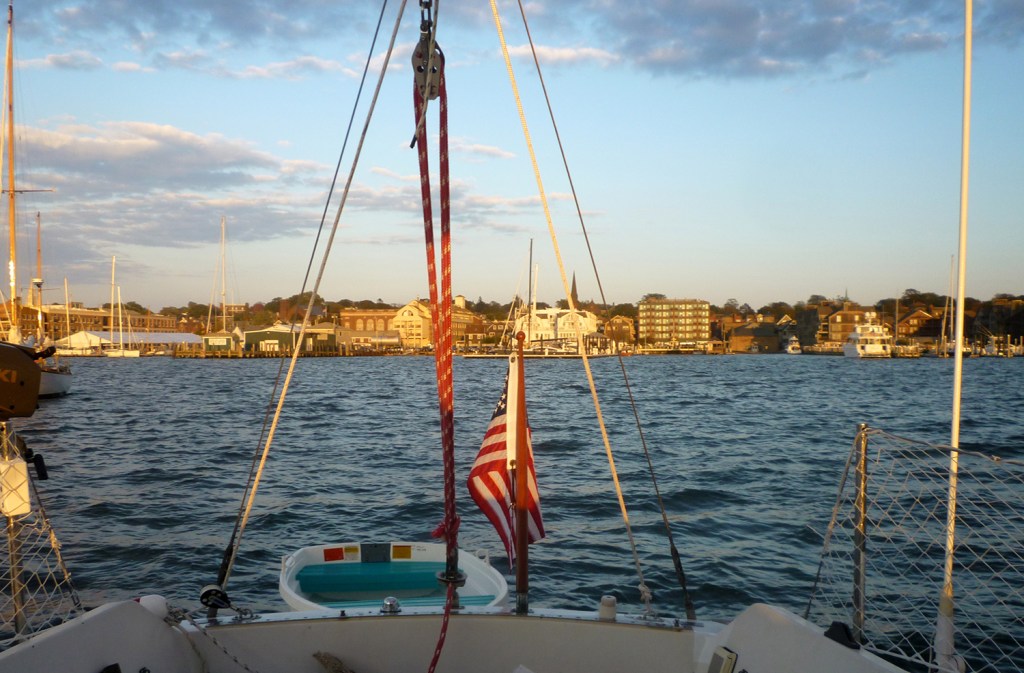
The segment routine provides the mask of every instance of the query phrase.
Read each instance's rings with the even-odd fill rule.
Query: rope
[[[445,61],[443,53],[436,43],[436,23],[429,20],[430,2],[421,3],[425,16],[421,29],[421,39],[413,54],[414,74],[413,98],[416,123],[415,138],[419,163],[427,270],[431,311],[444,469],[444,518],[435,535],[444,537],[446,544],[446,567],[442,581],[447,583],[445,609],[438,641],[428,670],[433,673],[439,661],[446,638],[450,614],[457,597],[456,588],[462,581],[458,569],[457,531],[459,524],[455,503],[454,411],[451,326],[452,312],[450,202],[449,160],[447,124],[447,96],[444,68]],[[429,161],[425,118],[427,101],[436,96],[439,102],[439,148],[441,239],[441,266],[440,297],[438,289]]]
[[[495,0],[489,0],[509,78],[531,162],[553,248],[570,311],[575,315],[576,309],[551,216],[548,200],[545,193],[535,153],[530,135],[503,31],[499,12]],[[641,586],[646,585],[622,490],[615,464],[614,457],[589,361],[585,348],[580,348],[581,358],[584,366],[605,450],[621,513],[629,541],[637,575]],[[651,612],[650,593],[641,590],[641,598],[644,602],[647,614]],[[579,341],[579,322],[574,320]]]

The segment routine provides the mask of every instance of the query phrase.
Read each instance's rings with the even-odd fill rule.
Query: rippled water
[[[635,357],[624,360],[658,481],[699,617],[724,619],[755,599],[802,610],[811,589],[823,531],[858,422],[910,437],[948,443],[953,362],[945,360],[856,361],[842,358],[781,356]],[[46,458],[51,479],[41,483],[45,504],[85,604],[159,592],[183,607],[197,608],[199,588],[213,582],[240,503],[278,366],[277,361],[120,360],[74,359],[75,391],[64,399],[45,401],[34,417],[14,423],[32,448]],[[256,609],[283,609],[276,587],[280,556],[306,544],[357,539],[428,539],[442,514],[440,445],[431,357],[317,359],[302,361],[228,589],[236,603]],[[547,539],[531,548],[531,603],[537,607],[592,607],[604,593],[636,607],[638,582],[581,362],[529,360],[527,390]],[[682,613],[681,597],[617,359],[592,361],[647,584],[660,611]],[[1022,358],[966,361],[961,446],[1024,459]],[[496,565],[505,566],[500,540],[466,496],[464,482],[503,383],[504,361],[456,359],[456,435],[461,524],[460,547],[489,551]]]

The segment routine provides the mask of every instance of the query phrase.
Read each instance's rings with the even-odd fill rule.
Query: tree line
[[[998,293],[989,302],[967,297],[964,303],[965,310],[992,333],[1021,335],[1024,331],[1024,307],[1014,307],[1014,302],[1024,302],[1024,295]],[[806,300],[793,303],[778,301],[755,308],[732,297],[720,306],[710,304],[712,315],[735,314],[752,317],[756,315],[769,316],[777,320],[787,315],[793,317],[809,307],[824,304],[841,305],[850,299],[845,296],[830,298],[820,294],[811,294]],[[881,315],[894,315],[898,304],[901,314],[913,307],[945,307],[949,302],[948,296],[931,292],[922,292],[911,288],[904,291],[900,296],[881,299],[871,305]],[[250,305],[244,318],[255,324],[271,324],[281,313],[281,307],[304,308],[310,303],[311,293],[307,292],[284,298],[280,297]],[[381,298],[359,300],[343,299],[332,301],[318,297],[314,305],[327,313],[336,314],[343,308],[371,309],[397,309],[400,305],[384,302]],[[480,296],[476,301],[466,301],[468,309],[493,321],[503,321],[510,315],[513,305],[521,305],[523,300],[517,297],[506,303],[485,300]],[[606,305],[590,300],[577,301],[577,307],[592,312],[606,320],[619,315],[635,319],[639,316],[637,305],[627,303]],[[188,301],[186,306],[168,306],[161,309],[159,314],[205,321],[211,313],[211,305]],[[149,311],[137,303],[131,301],[124,304],[125,308],[144,314]],[[662,293],[647,293],[640,300],[668,298]],[[568,300],[559,300],[554,307],[568,308]],[[538,302],[537,307],[543,309],[552,308],[548,303]],[[220,307],[214,304],[212,312],[216,316]],[[109,303],[102,308],[109,309]]]

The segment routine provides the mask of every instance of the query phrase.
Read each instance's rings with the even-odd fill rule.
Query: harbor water
[[[869,361],[812,356],[639,356],[623,359],[646,443],[698,617],[724,620],[753,601],[771,602],[801,612],[809,596],[837,485],[859,422],[917,439],[949,443],[953,361],[934,359]],[[51,478],[39,483],[43,503],[85,605],[157,592],[184,609],[197,609],[200,587],[214,582],[240,506],[279,368],[277,360],[183,360],[157,357],[134,360],[71,359],[76,378],[71,396],[42,402],[34,417],[12,421],[31,449],[44,456]],[[227,588],[235,604],[255,610],[284,610],[276,589],[281,556],[305,545],[346,541],[427,540],[442,518],[441,461],[433,359],[427,356],[301,360]],[[531,605],[557,608],[596,607],[601,595],[615,595],[623,610],[640,611],[639,581],[581,361],[527,360],[527,397],[547,539],[531,547]],[[661,614],[683,614],[683,606],[644,452],[617,358],[591,362],[645,581]],[[1007,458],[1024,459],[1024,358],[966,360],[961,446]],[[504,382],[505,360],[455,360],[455,389],[460,547],[489,554],[496,567],[509,570],[500,540],[466,494],[465,480]]]

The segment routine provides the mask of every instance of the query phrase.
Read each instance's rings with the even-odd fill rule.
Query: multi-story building
[[[389,325],[398,313],[398,309],[391,308],[383,309],[372,309],[342,308],[338,315],[338,324],[342,329],[351,330],[355,332],[384,332],[390,329]]]
[[[123,310],[119,313],[108,309],[90,309],[74,303],[68,306],[61,304],[49,304],[38,307],[20,306],[20,328],[23,335],[35,334],[41,326],[43,334],[55,340],[63,338],[81,331],[88,331],[100,333],[123,332],[145,333],[177,331],[178,321],[176,317],[150,313],[142,314],[133,311]]]
[[[649,298],[639,302],[639,330],[638,339],[641,345],[651,347],[663,346],[670,347],[686,344],[703,345],[710,341],[710,306],[707,301],[692,299]]]
[[[389,328],[399,333],[402,347],[417,349],[434,345],[434,339],[431,308],[428,301],[417,299],[396,310]],[[467,343],[469,332],[475,333],[479,331],[476,327],[483,324],[483,319],[468,309],[464,298],[460,295],[454,298],[451,317],[453,346]]]
[[[582,310],[572,311],[566,309],[551,308],[530,310],[516,319],[514,333],[523,332],[526,337],[525,348],[576,344],[577,334],[585,338],[597,332],[597,316],[591,312]]]

